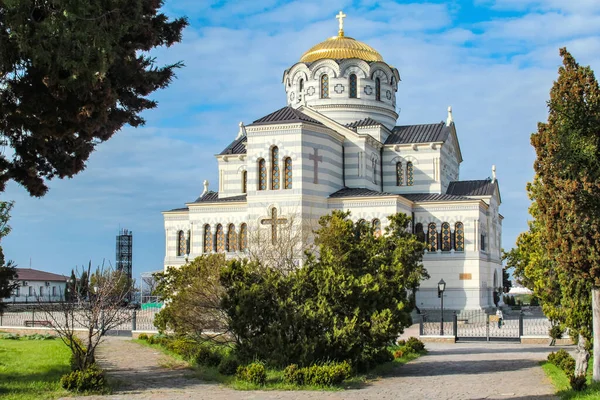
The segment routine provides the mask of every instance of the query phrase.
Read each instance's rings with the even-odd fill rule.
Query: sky
[[[401,108],[398,124],[436,123],[446,119],[448,105],[452,107],[463,158],[460,180],[488,178],[495,163],[502,197],[503,248],[512,248],[519,233],[527,229],[529,200],[524,187],[532,179],[535,154],[529,140],[538,123],[547,119],[546,101],[561,62],[558,48],[566,46],[579,63],[600,71],[600,0],[493,0],[412,2],[379,0],[292,0],[166,0],[163,12],[172,17],[187,15],[190,22],[179,45],[154,51],[159,66],[182,60],[186,66],[177,71],[177,78],[169,87],[150,96],[160,103],[156,109],[145,112],[146,126],[139,128],[125,127],[107,142],[99,145],[88,161],[86,169],[72,179],[50,181],[50,192],[41,199],[29,197],[25,189],[11,182],[1,199],[16,201],[11,220],[12,233],[1,242],[6,256],[19,265],[68,275],[72,268],[107,263],[114,265],[116,236],[120,227],[133,231],[134,277],[138,279],[142,272],[162,270],[164,255],[164,229],[162,212],[194,200],[202,193],[204,178],[209,180],[213,189],[217,187],[217,154],[236,137],[240,120],[247,124],[286,105],[285,91],[281,81],[284,70],[295,64],[307,49],[337,33],[338,23],[334,16],[342,9],[346,14],[345,33],[378,49],[387,63],[399,69],[402,81],[397,92],[397,106]]]

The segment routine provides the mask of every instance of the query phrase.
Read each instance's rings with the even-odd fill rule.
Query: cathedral
[[[501,200],[494,166],[491,178],[479,180],[459,180],[460,165],[463,160],[451,107],[441,122],[413,125],[397,125],[396,94],[401,81],[399,71],[385,62],[381,54],[368,45],[344,34],[344,14],[340,11],[338,34],[316,45],[303,54],[299,61],[284,72],[282,82],[288,105],[246,125],[240,123],[238,134],[232,133],[232,142],[216,156],[218,167],[218,188],[210,191],[207,180],[201,195],[181,208],[163,212],[166,240],[164,266],[177,266],[205,253],[224,252],[229,257],[242,257],[247,254],[253,232],[262,232],[274,246],[285,231],[306,230],[306,235],[300,235],[303,241],[310,241],[312,229],[308,223],[337,209],[350,211],[352,220],[371,223],[377,235],[385,231],[388,215],[400,212],[412,217],[412,230],[428,246],[422,261],[431,278],[422,283],[416,295],[417,306],[422,309],[439,309],[438,282],[443,279],[446,284],[444,308],[459,310],[492,308],[496,293],[502,286],[501,241],[503,216],[498,212]]]

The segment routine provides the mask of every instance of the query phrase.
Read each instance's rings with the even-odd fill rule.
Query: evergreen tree
[[[149,52],[157,47],[168,46],[180,41],[183,28],[188,24],[185,18],[172,20],[158,11],[163,6],[163,0],[0,0],[0,144],[11,148],[0,155],[0,192],[4,191],[7,181],[13,180],[24,186],[32,196],[43,196],[48,190],[45,179],[71,177],[83,170],[86,162],[96,145],[109,139],[126,124],[136,127],[144,124],[144,119],[139,115],[145,110],[155,108],[157,103],[147,97],[156,90],[167,87],[174,77],[174,71],[181,63],[158,67]]]
[[[555,277],[561,291],[560,304],[565,311],[567,324],[580,332],[580,355],[577,361],[576,374],[586,374],[589,342],[592,337],[589,327],[593,319],[594,355],[594,381],[600,381],[600,251],[600,139],[600,88],[591,67],[581,67],[564,47],[560,52],[564,63],[559,69],[559,76],[550,93],[548,122],[538,124],[538,132],[532,135],[531,141],[538,155],[534,165],[536,179],[529,190],[536,207],[534,212],[541,246],[547,248],[547,267],[551,270],[547,278]],[[591,301],[594,318],[589,313]]]
[[[17,279],[15,264],[10,261],[6,263],[2,248],[0,245],[0,313],[1,315],[5,308],[4,299],[11,296],[13,291],[17,288],[18,284],[15,280]],[[13,206],[13,202],[0,202],[0,243],[1,243],[2,238],[9,234],[11,229],[8,223],[10,216],[10,211]]]

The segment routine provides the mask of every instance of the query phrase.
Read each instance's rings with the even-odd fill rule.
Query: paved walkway
[[[183,365],[157,351],[122,338],[110,337],[99,349],[98,359],[111,378],[119,383],[116,393],[110,396],[91,396],[79,398],[83,400],[126,399],[172,400],[195,399],[235,400],[250,399],[297,399],[354,400],[375,399],[379,400],[394,399],[529,399],[534,400],[555,399],[553,387],[538,364],[552,349],[546,346],[494,343],[428,344],[428,354],[404,366],[393,376],[382,378],[368,384],[364,388],[335,392],[237,391],[214,384],[200,381]]]

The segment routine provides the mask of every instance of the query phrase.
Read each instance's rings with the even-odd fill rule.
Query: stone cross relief
[[[314,147],[314,156],[313,154],[309,154],[309,160],[315,161],[314,162],[314,168],[313,166],[314,172],[314,183],[318,185],[318,163],[323,161],[323,157],[318,155],[318,149]]]
[[[272,244],[275,245],[277,241],[278,233],[278,225],[284,225],[288,222],[286,218],[278,218],[278,214],[277,210],[274,206],[271,210],[271,219],[262,219],[261,222],[262,225],[271,225],[271,234]]]

